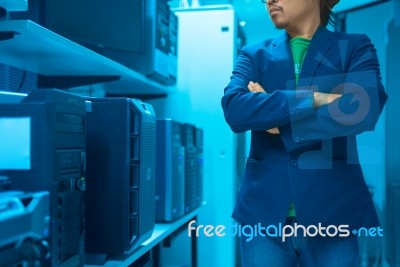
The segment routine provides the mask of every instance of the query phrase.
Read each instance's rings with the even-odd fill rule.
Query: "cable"
[[[22,76],[21,75],[21,80],[19,85],[17,89],[17,93],[18,91],[19,93],[22,88],[24,84],[26,79],[27,72],[28,71],[24,70]]]

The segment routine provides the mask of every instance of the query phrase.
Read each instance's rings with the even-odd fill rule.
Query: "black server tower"
[[[197,128],[196,127],[195,140],[195,144],[197,152],[197,188],[196,199],[197,207],[201,206],[203,201],[203,178],[204,158],[204,134],[203,129]]]
[[[50,191],[50,221],[49,248],[51,255],[50,259],[43,264],[43,266],[58,266],[62,267],[83,266],[84,262],[84,213],[83,192],[86,186],[85,175],[85,102],[82,97],[56,90],[34,90],[19,103],[0,105],[0,120],[9,127],[15,126],[15,137],[20,139],[19,146],[24,145],[17,151],[9,152],[10,156],[21,151],[20,155],[13,155],[14,161],[3,157],[0,169],[0,175],[5,180],[9,180],[7,190],[18,190],[29,192]],[[8,136],[11,142],[12,137]]]
[[[51,1],[47,0],[47,6],[46,27],[57,33],[86,46],[120,63],[162,83],[170,84],[175,82],[176,68],[169,66],[176,66],[177,60],[177,48],[171,48],[170,43],[176,44],[177,20],[172,16],[167,0],[116,0],[112,6],[108,0],[87,0]],[[170,17],[173,21],[173,27],[170,29]],[[70,20],[71,16],[75,19]],[[107,35],[103,34],[106,30]]]
[[[131,252],[145,240],[151,236],[155,222],[155,169],[156,147],[156,119],[152,106],[135,99],[123,98],[89,98],[87,102],[87,144],[88,148],[87,163],[87,175],[88,183],[86,203],[87,207],[86,220],[87,224],[86,239],[86,252],[93,254],[87,260],[98,259],[99,255],[103,254],[113,257],[120,257]]]
[[[196,127],[193,125],[185,123],[182,129],[182,143],[185,148],[185,214],[193,210],[197,207],[197,194],[198,190],[197,177],[197,167],[198,159],[197,150],[195,144],[195,139]]]
[[[182,144],[182,124],[170,119],[157,119],[157,134],[156,189],[156,221],[172,221],[184,215],[185,211],[185,150]]]
[[[178,51],[178,17],[174,13],[169,11],[170,14],[169,19],[169,73],[169,79],[165,81],[168,84],[175,84],[177,79],[177,73]]]
[[[173,67],[177,65],[177,51],[176,47],[177,41],[177,24],[178,20],[172,15],[167,0],[146,0],[144,4],[145,15],[141,30],[143,34],[143,44],[140,51],[123,55],[116,51],[105,51],[104,55],[115,59],[125,65],[164,84],[172,84],[176,82],[177,68]],[[174,47],[171,50],[171,40]],[[172,24],[170,27],[170,19],[172,19]]]

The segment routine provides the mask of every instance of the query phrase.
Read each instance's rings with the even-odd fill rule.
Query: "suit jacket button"
[[[294,140],[295,143],[299,143],[300,142],[300,138],[299,137],[295,137]]]
[[[298,161],[296,160],[291,160],[291,164],[293,167],[297,167],[298,165]]]

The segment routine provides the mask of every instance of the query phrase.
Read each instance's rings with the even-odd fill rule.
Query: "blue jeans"
[[[295,237],[289,237],[283,242],[281,237],[264,237],[260,236],[254,237],[251,241],[247,241],[245,236],[241,236],[241,245],[242,267],[334,267],[354,267],[358,266],[358,258],[359,254],[357,237],[353,235],[346,237],[305,237],[302,235]]]

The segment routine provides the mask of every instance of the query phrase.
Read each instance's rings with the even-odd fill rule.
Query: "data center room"
[[[264,2],[260,0],[68,0],[0,0],[0,267],[74,266],[135,267],[178,267],[329,266],[330,258],[320,257],[325,263],[307,264],[298,248],[295,266],[270,257],[273,250],[249,245],[254,240],[276,240],[285,246],[296,242],[293,225],[304,229],[304,252],[310,240],[351,240],[356,246],[351,267],[400,267],[400,187],[400,146],[398,116],[400,110],[400,0],[268,0]],[[315,38],[325,35],[338,40],[324,51],[326,43],[310,38],[297,39],[309,45],[299,64],[295,56],[293,31],[301,24],[284,24],[279,31],[274,24],[286,19],[311,22],[301,6],[321,2],[330,4],[332,22],[317,28]],[[352,114],[361,111],[356,120],[373,117],[374,122],[361,129]],[[343,243],[331,258],[337,260],[348,254]],[[304,153],[313,162],[309,167],[300,162]],[[315,117],[320,126],[315,128],[309,121]],[[296,140],[296,133],[304,135],[304,139]],[[322,256],[321,249],[310,253]],[[323,185],[323,178],[333,183]],[[320,125],[331,119],[325,128]],[[310,216],[318,217],[314,224]],[[347,233],[344,239],[338,233]]]

